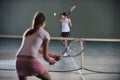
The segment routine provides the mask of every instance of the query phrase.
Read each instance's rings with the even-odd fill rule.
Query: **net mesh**
[[[120,42],[97,42],[93,41],[95,42],[86,42],[86,47],[87,45],[84,55],[84,69],[95,72],[104,73],[120,73]]]
[[[86,46],[85,44],[84,47],[85,47],[84,54],[85,55],[82,55],[83,58],[81,58],[81,54],[75,57],[66,57],[62,59],[62,60],[58,62],[54,65],[50,65],[46,62],[45,62],[41,56],[42,55],[38,55],[41,62],[49,71],[57,72],[61,72],[72,71],[78,70],[82,68],[83,69],[92,72],[105,73],[120,74],[120,41],[113,42],[111,41],[85,41]],[[20,38],[0,38],[0,70],[15,70],[15,56],[17,51],[20,46],[22,39]],[[55,39],[55,38],[50,41],[49,50],[50,51],[56,54],[61,54],[64,49],[64,48],[60,41],[62,39]],[[81,59],[82,59],[83,59],[83,63],[81,63]],[[77,66],[76,68],[75,64],[76,62]]]
[[[0,38],[0,69],[3,70],[15,70],[15,57],[16,53],[20,46],[22,39],[20,38]],[[49,71],[54,72],[61,72],[74,71],[80,69],[80,55],[75,57],[66,57],[61,59],[63,60],[61,60],[54,65],[50,65],[46,62],[45,61],[40,54],[38,54],[39,58],[39,60]],[[55,54],[57,54],[61,55],[62,51],[63,53],[64,47],[61,43],[60,40],[54,40],[54,39],[50,41],[49,47],[49,51]],[[77,68],[74,64],[75,61],[78,67]]]

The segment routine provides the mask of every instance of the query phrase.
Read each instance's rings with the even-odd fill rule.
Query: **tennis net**
[[[84,53],[80,55],[70,58],[72,57],[66,57],[61,60],[54,65],[50,65],[46,62],[45,62],[41,56],[42,55],[39,55],[39,59],[48,70],[54,72],[63,72],[74,71],[82,69],[83,70],[92,72],[116,74],[120,74],[120,43],[120,39],[96,39],[84,38],[80,38],[85,41],[85,45],[83,45],[85,49]],[[20,46],[22,40],[20,36],[0,36],[0,70],[15,70],[15,56],[17,51]],[[52,37],[50,42],[49,51],[50,51],[57,54],[61,54],[63,52],[64,48],[64,46],[59,42],[62,40],[68,38]],[[69,37],[68,42],[74,39],[76,38],[70,38]],[[74,64],[73,59],[77,65],[77,68]]]
[[[120,74],[120,61],[119,63],[120,59],[120,39],[103,39],[99,40],[89,40],[87,41],[86,39],[86,48],[84,54],[84,65],[83,69],[89,71],[100,73],[116,74]]]

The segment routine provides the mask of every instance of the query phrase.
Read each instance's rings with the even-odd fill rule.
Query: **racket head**
[[[68,13],[69,16],[70,14],[70,13],[74,11],[77,7],[76,5],[73,5],[70,9]]]
[[[85,42],[83,40],[79,39],[76,39],[72,40],[69,44],[67,48],[65,48],[64,53],[71,57],[74,57],[80,55],[84,50],[84,46]]]

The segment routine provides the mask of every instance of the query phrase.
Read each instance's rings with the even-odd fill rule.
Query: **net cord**
[[[51,37],[51,40],[69,40],[80,39],[84,41],[98,41],[111,42],[120,42],[120,39],[116,39],[108,38],[74,38],[70,37],[70,38],[56,37]],[[0,35],[0,38],[22,38],[22,36],[20,35]]]

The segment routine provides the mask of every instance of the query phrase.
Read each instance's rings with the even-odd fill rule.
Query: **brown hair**
[[[65,12],[63,12],[59,15],[62,16],[60,15],[67,16],[67,13]]]
[[[32,23],[32,27],[25,33],[25,36],[31,35],[35,33],[40,27],[42,24],[43,26],[43,24],[46,20],[46,18],[44,14],[40,12],[36,12],[33,19]]]

